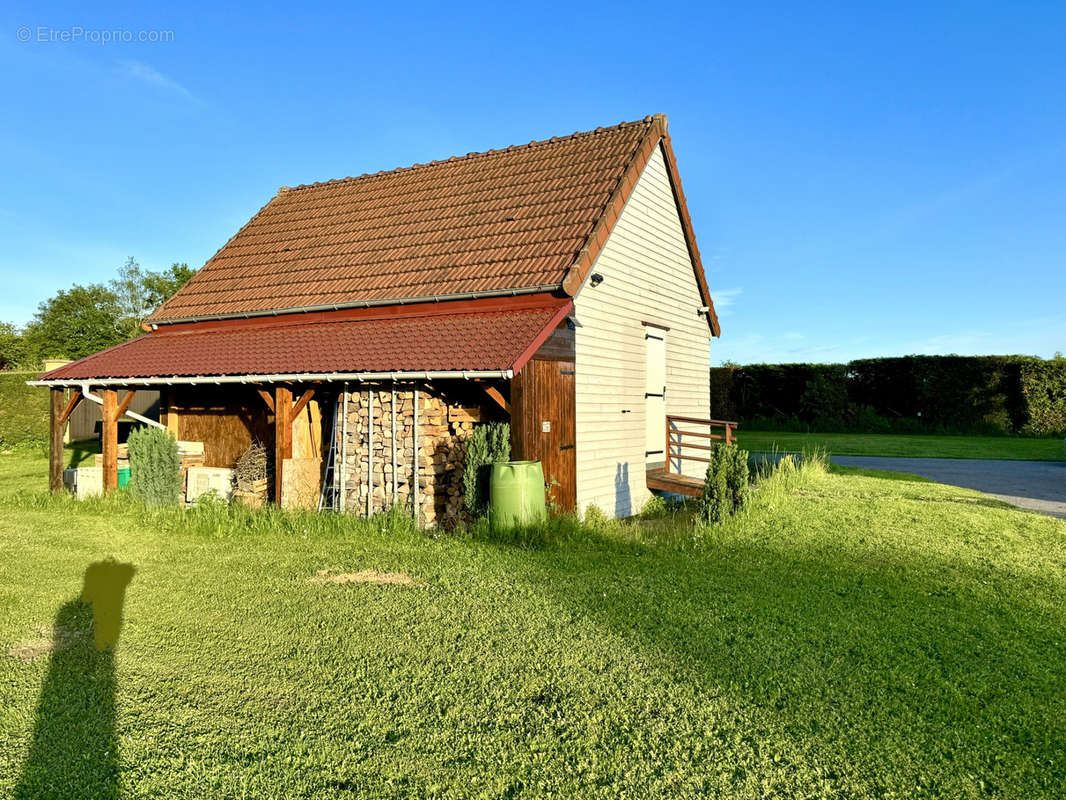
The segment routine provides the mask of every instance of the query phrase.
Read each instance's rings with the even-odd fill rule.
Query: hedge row
[[[0,449],[25,446],[43,446],[47,444],[49,432],[49,393],[46,389],[26,386],[24,381],[35,379],[39,373],[14,372],[2,372],[0,376]]]
[[[739,420],[749,429],[788,430],[812,430],[822,432],[868,432],[1054,435],[1066,435],[1066,359],[1045,360],[1026,356],[910,356],[895,358],[867,359],[841,364],[793,364],[728,366],[711,369],[711,414],[717,418]]]

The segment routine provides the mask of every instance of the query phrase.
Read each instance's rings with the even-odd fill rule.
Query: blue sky
[[[0,73],[5,101],[0,130],[0,272],[7,290],[0,299],[0,319],[24,324],[40,300],[71,283],[109,279],[129,254],[153,270],[178,260],[200,267],[279,187],[383,169],[666,113],[724,336],[712,344],[712,362],[833,360],[909,353],[1052,353],[1066,346],[1066,3],[718,4],[402,5],[307,4],[266,9],[208,4],[85,5],[15,2],[0,9]],[[158,42],[103,41],[106,31],[164,31]]]

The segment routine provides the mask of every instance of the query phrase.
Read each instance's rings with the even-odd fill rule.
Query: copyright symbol
[[[30,28],[27,26],[22,26],[17,29],[16,36],[17,40],[21,42],[26,42],[30,41],[32,33]]]

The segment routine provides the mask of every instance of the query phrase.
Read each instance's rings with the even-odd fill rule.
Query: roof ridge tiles
[[[644,126],[649,127],[658,119],[665,119],[665,114],[648,115],[640,120],[625,121],[609,127],[599,127],[590,131],[577,131],[566,136],[531,141],[524,144],[467,153],[462,156],[455,156],[370,173],[297,185],[279,187],[278,194],[294,192],[322,187],[372,179],[400,173],[413,171],[507,153],[517,150],[552,145],[560,142],[595,136],[632,127]]]

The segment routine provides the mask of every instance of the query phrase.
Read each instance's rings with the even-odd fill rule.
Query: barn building
[[[202,442],[206,466],[229,467],[256,441],[274,455],[269,499],[286,506],[313,506],[328,489],[337,507],[368,514],[402,503],[426,525],[461,520],[463,455],[476,424],[510,421],[513,458],[542,460],[552,500],[562,510],[597,506],[614,517],[635,514],[654,490],[693,492],[712,438],[731,435],[709,419],[709,341],[719,330],[663,115],[616,126],[374,174],[281,189],[183,287],[144,322],[145,335],[46,373],[34,383],[52,388],[52,487],[60,487],[63,424],[78,402],[97,401],[101,409],[104,488],[116,486],[116,426],[137,391],[160,391],[160,424],[182,441]]]

